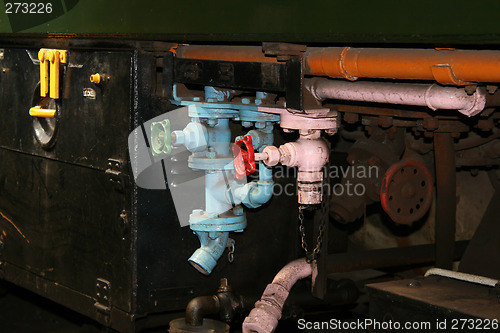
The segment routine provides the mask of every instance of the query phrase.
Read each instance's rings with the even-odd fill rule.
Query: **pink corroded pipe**
[[[323,173],[322,168],[328,162],[329,156],[329,149],[327,143],[320,137],[321,133],[319,130],[300,130],[300,138],[295,142],[290,142],[280,146],[279,148],[272,146],[265,147],[262,153],[258,153],[254,156],[256,160],[261,160],[268,166],[273,166],[279,163],[286,166],[293,167],[298,167],[298,173],[297,177],[298,183],[298,202],[301,204],[319,204],[322,200],[322,187]]]
[[[448,110],[456,110],[468,116],[473,116],[478,114],[484,109],[486,102],[486,92],[483,88],[479,88],[471,95],[467,94],[464,88],[448,87],[441,86],[434,84],[412,84],[376,82],[346,82],[338,80],[320,79],[311,79],[306,81],[306,87],[317,100],[331,99],[406,105],[426,106],[433,110],[443,109]]]
[[[307,262],[305,258],[301,258],[291,262],[281,269],[280,272],[276,275],[271,284],[267,286],[260,300],[255,303],[255,307],[245,319],[243,325],[243,333],[270,333],[274,331],[281,316],[283,306],[293,285],[299,280],[307,277],[312,274],[312,265]]]

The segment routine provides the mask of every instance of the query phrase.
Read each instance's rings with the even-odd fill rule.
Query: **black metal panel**
[[[244,233],[231,235],[236,241],[235,263],[230,264],[224,254],[211,276],[207,277],[194,270],[186,260],[200,245],[188,227],[180,228],[169,191],[145,190],[134,186],[128,155],[127,139],[131,130],[146,121],[173,108],[166,98],[169,92],[158,88],[158,76],[167,83],[172,81],[168,71],[161,73],[157,54],[126,49],[99,51],[80,45],[78,49],[70,49],[69,64],[61,66],[61,95],[57,138],[53,149],[43,149],[35,138],[29,109],[32,105],[39,78],[39,67],[36,59],[37,49],[6,48],[0,65],[5,71],[0,74],[0,97],[2,122],[0,126],[0,239],[3,243],[0,260],[6,264],[0,274],[5,279],[64,305],[121,331],[135,331],[135,318],[162,311],[181,310],[192,297],[215,292],[221,277],[228,277],[235,290],[243,294],[259,295],[280,268],[297,255],[296,196],[273,197],[271,203],[259,209],[248,211],[248,226]],[[121,163],[119,187],[109,180],[117,178],[107,172],[109,159]],[[111,78],[98,85],[89,82],[89,76],[94,73],[106,74]],[[101,293],[103,286],[98,279],[110,282],[109,305]],[[241,134],[241,125],[234,124],[235,133]],[[291,180],[283,178],[277,181],[285,184]],[[269,209],[271,204],[282,210]]]
[[[119,217],[123,210],[128,211],[129,199],[125,194],[116,190],[104,171],[72,165],[30,155],[0,149],[0,158],[3,166],[0,181],[2,192],[0,203],[2,217],[0,226],[4,246],[1,257],[3,261],[21,268],[49,281],[55,281],[63,287],[73,290],[87,297],[96,299],[96,282],[98,278],[103,278],[111,282],[111,297],[113,306],[126,311],[131,301],[131,277],[129,273],[132,268],[132,255],[130,245],[130,227]],[[12,282],[25,286],[24,282],[14,279]],[[45,290],[35,290],[43,295]]]
[[[110,282],[109,298],[112,305],[111,313],[129,313],[133,299],[132,284],[133,258],[130,220],[131,210],[131,184],[126,184],[119,192],[106,171],[109,159],[127,162],[127,140],[130,129],[131,109],[131,52],[86,52],[70,50],[69,64],[61,66],[61,97],[59,103],[57,139],[52,149],[46,150],[35,140],[32,119],[27,112],[37,98],[36,88],[39,78],[39,66],[37,62],[37,50],[6,49],[1,64],[5,71],[0,81],[2,116],[6,121],[0,122],[0,212],[0,229],[3,244],[2,259],[10,269],[4,273],[4,278],[72,308],[105,324],[111,322],[108,314],[97,311],[94,305],[98,300],[96,284],[98,278]],[[90,73],[107,73],[111,79],[97,86],[89,81]],[[123,181],[129,180],[128,169],[123,169],[120,174]],[[92,99],[84,96],[84,89],[93,89]]]
[[[5,49],[2,65],[5,72],[0,81],[1,100],[4,111],[9,120],[0,122],[0,146],[36,155],[84,166],[106,170],[108,157],[125,161],[127,154],[127,140],[130,126],[131,60],[131,52],[89,52],[69,51],[69,65],[61,66],[61,109],[59,113],[59,133],[54,149],[47,151],[34,139],[32,120],[28,112],[33,103],[36,87],[39,80],[39,66],[37,62],[38,50]],[[90,82],[89,76],[95,73],[106,73],[111,78],[98,86]],[[84,97],[84,89],[93,89],[96,98]]]
[[[303,65],[301,60],[301,56],[291,56],[286,65],[286,88],[287,108],[298,110],[302,110],[303,108]]]
[[[284,63],[261,63],[229,61],[216,61],[188,59],[174,58],[174,82],[224,87],[236,89],[251,89],[263,91],[272,91],[274,92],[285,91],[285,85],[286,67]]]

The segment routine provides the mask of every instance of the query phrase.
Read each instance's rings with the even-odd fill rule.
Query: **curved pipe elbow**
[[[289,263],[281,269],[275,277],[272,282],[274,284],[278,284],[282,286],[287,290],[290,291],[293,286],[299,280],[307,277],[312,274],[312,265],[307,262],[305,258],[301,258],[293,261]]]
[[[195,269],[205,275],[209,275],[215,267],[218,261],[222,255],[226,247],[229,234],[228,232],[215,232],[216,237],[212,238],[208,232],[198,231],[194,231],[200,240],[201,247],[196,250],[188,260]]]
[[[242,327],[244,333],[273,333],[278,323],[281,318],[283,306],[293,285],[300,279],[306,278],[312,274],[312,265],[303,258],[291,262],[281,269],[279,273],[275,276],[272,283],[267,286],[260,300],[255,303],[255,307],[245,319]]]
[[[242,202],[246,206],[250,208],[256,208],[261,206],[269,201],[272,198],[274,182],[270,181],[258,181],[256,182],[251,182],[249,187],[248,194]]]
[[[193,326],[201,326],[203,323],[203,319],[206,314],[214,314],[220,312],[220,302],[217,296],[202,296],[192,299],[188,304],[186,310],[186,315],[185,319],[187,324]]]

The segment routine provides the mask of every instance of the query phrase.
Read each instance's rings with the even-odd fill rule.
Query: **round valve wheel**
[[[429,209],[432,202],[433,192],[433,180],[431,175],[427,168],[421,163],[414,160],[409,160],[396,164],[390,167],[385,174],[382,183],[380,196],[382,207],[394,222],[402,224],[409,224],[422,218]]]
[[[251,173],[255,172],[256,168],[255,160],[255,156],[253,147],[252,138],[250,135],[246,135],[242,139],[235,142],[232,147],[233,155],[233,160],[235,171],[235,175],[237,179],[243,179],[247,175]]]
[[[167,155],[171,153],[171,139],[170,120],[166,119],[160,122],[155,122],[151,123],[151,144],[153,156],[158,156],[163,154]]]

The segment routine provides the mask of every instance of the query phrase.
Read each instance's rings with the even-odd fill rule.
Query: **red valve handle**
[[[251,173],[255,172],[256,168],[255,157],[252,141],[252,137],[250,135],[246,135],[242,139],[235,142],[232,146],[234,167],[235,167],[235,175],[237,179],[243,179],[247,175]],[[246,147],[243,150],[243,144]]]

